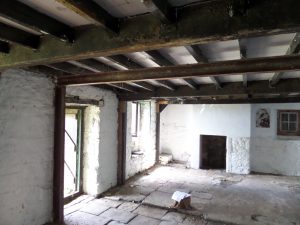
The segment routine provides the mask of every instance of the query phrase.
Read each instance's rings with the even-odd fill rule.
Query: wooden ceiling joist
[[[289,94],[290,93],[300,93],[300,79],[286,79],[281,82],[274,88],[269,87],[269,81],[249,81],[247,88],[244,87],[242,82],[233,82],[223,83],[223,88],[216,90],[212,85],[206,84],[201,85],[201,89],[195,90],[189,88],[185,86],[178,87],[175,91],[171,91],[163,88],[158,89],[154,92],[147,92],[136,94],[126,94],[119,96],[120,100],[126,100],[130,101],[137,100],[143,100],[155,98],[165,99],[174,98],[204,97],[215,96],[229,96],[252,95],[260,95],[265,96],[269,95],[274,97],[274,95],[278,96],[283,93]]]
[[[44,34],[50,34],[62,40],[73,42],[74,40],[74,33],[72,29],[68,26],[50,17],[35,10],[23,3],[18,1],[14,1],[0,0],[0,15],[1,17],[19,24],[32,29],[33,30],[40,32]]]
[[[182,78],[203,77],[207,77],[223,75],[237,75],[245,73],[260,73],[267,72],[290,71],[300,70],[300,55],[291,55],[289,56],[281,56],[252,59],[236,60],[222,61],[203,64],[193,64],[167,67],[149,68],[126,71],[119,71],[107,73],[84,74],[79,76],[73,76],[63,77],[58,80],[59,85],[75,85],[98,84],[126,82],[132,82],[150,80],[164,80]]]
[[[158,49],[166,47],[179,46],[208,43],[213,41],[228,40],[252,36],[279,34],[280,33],[297,32],[299,29],[300,19],[300,15],[298,11],[300,7],[300,1],[296,0],[275,0],[271,1],[267,0],[261,0],[258,4],[254,4],[243,16],[231,16],[228,12],[228,1],[220,1],[208,3],[204,5],[183,8],[180,13],[180,19],[174,24],[165,24],[158,18],[150,14],[136,17],[125,20],[121,25],[119,35],[113,35],[101,27],[93,28],[78,34],[75,43],[71,45],[60,41],[51,37],[47,37],[47,41],[42,42],[39,51],[34,51],[16,46],[6,55],[0,55],[0,69],[15,67],[22,67],[44,64],[48,64],[65,61],[105,56]]]
[[[119,89],[124,90],[130,92],[136,93],[138,92],[137,89],[132,86],[125,83],[121,83],[119,84],[108,84],[109,86]]]
[[[102,72],[116,71],[116,69],[95,59],[85,59],[83,60],[78,60],[78,62],[82,63],[95,69]]]
[[[299,52],[300,40],[300,33],[296,33],[295,37],[293,39],[290,44],[288,49],[286,53],[286,55],[289,55],[294,54]],[[270,81],[270,85],[273,86],[277,84],[280,80],[281,78],[284,74],[284,72],[276,72],[272,77]]]
[[[88,19],[92,19],[99,25],[107,29],[116,33],[119,31],[119,20],[111,15],[104,9],[102,7],[92,0],[57,0],[55,1],[59,2],[76,13],[83,17]]]
[[[165,21],[167,21],[171,23],[176,22],[177,17],[176,13],[176,9],[172,7],[168,0],[160,1],[162,0],[152,0],[153,4],[155,5],[158,10],[159,13],[161,17]]]
[[[238,40],[240,54],[240,58],[242,59],[246,59],[247,57],[247,52],[245,40]],[[242,77],[243,75],[243,83],[244,87],[247,87],[248,77],[247,79],[247,74],[243,74]]]
[[[3,23],[0,23],[0,40],[11,43],[12,44],[17,44],[30,48],[30,50],[39,48],[40,43],[40,36],[29,33],[24,31],[7,25]]]

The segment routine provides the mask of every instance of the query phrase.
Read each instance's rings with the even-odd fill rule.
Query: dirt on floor
[[[204,224],[208,225],[219,224],[272,225],[300,225],[300,177],[294,177],[263,175],[239,175],[229,174],[219,170],[201,170],[187,169],[178,163],[165,166],[158,166],[132,178],[121,187],[112,189],[104,194],[103,198],[98,199],[88,196],[83,196],[65,206],[65,220],[67,225],[94,225],[107,224],[112,225],[116,224],[147,225],[181,225]],[[176,191],[190,193],[192,197],[191,205],[193,209],[187,210],[169,208],[174,203],[170,196]]]

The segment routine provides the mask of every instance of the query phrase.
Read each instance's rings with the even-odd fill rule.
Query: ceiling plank
[[[42,46],[36,53],[22,48],[14,47],[8,55],[0,55],[0,69],[26,66],[42,64],[48,64],[70,60],[74,60],[134,52],[145,51],[167,47],[197,44],[202,44],[214,41],[225,40],[231,40],[244,37],[285,33],[299,31],[300,15],[297,9],[300,8],[300,1],[296,0],[274,0],[272,1],[262,0],[248,9],[245,15],[231,17],[228,13],[228,1],[211,2],[204,6],[183,7],[180,13],[180,20],[175,24],[163,24],[159,19],[150,14],[128,19],[123,22],[118,36],[113,36],[100,27],[87,30],[79,33],[75,43],[71,45],[62,42],[51,37],[42,42]]]
[[[73,42],[74,40],[74,33],[72,28],[62,23],[35,10],[23,3],[18,1],[14,1],[0,0],[0,15],[1,17],[9,20],[42,33],[50,34],[62,40]]]
[[[179,87],[177,90],[173,91],[161,88],[154,92],[144,92],[137,95],[131,94],[125,94],[118,97],[122,100],[144,100],[154,98],[161,98],[165,99],[172,98],[203,97],[209,97],[213,96],[217,97],[220,96],[224,96],[257,95],[266,96],[270,95],[274,97],[274,94],[278,94],[277,95],[285,93],[287,94],[292,93],[300,93],[300,79],[286,79],[281,82],[274,88],[269,87],[269,81],[249,81],[246,89],[241,82],[231,82],[223,83],[223,88],[216,90],[212,85],[206,84],[201,85],[201,89],[194,90],[184,86]]]
[[[62,71],[47,67],[48,66],[38,65],[40,66],[36,66],[25,68],[23,69],[25,70],[36,73],[43,74],[50,77],[56,77],[70,75],[70,73],[66,73]]]
[[[164,80],[182,78],[203,77],[207,77],[225,75],[238,75],[244,73],[256,73],[284,71],[291,71],[300,70],[300,55],[291,55],[289,56],[281,56],[252,59],[236,60],[222,61],[203,64],[192,64],[167,67],[148,68],[126,71],[120,71],[104,73],[96,73],[91,75],[85,74],[76,77],[72,76],[64,77],[58,80],[59,85],[78,85],[102,83],[107,83],[130,82],[150,80]]]
[[[168,0],[160,1],[162,0],[152,0],[153,4],[155,5],[158,10],[159,13],[161,17],[165,21],[167,21],[171,23],[176,22],[176,9],[172,7]]]
[[[22,30],[9,26],[3,23],[0,23],[0,40],[11,43],[17,44],[30,48],[30,50],[39,48],[40,43],[40,36],[31,34]]]
[[[92,0],[57,0],[55,1],[59,2],[76,13],[85,18],[89,19],[93,19],[99,25],[104,27],[105,28],[117,33],[119,30],[119,20],[111,15],[104,9],[102,7]]]
[[[295,37],[293,39],[290,44],[288,49],[286,53],[286,55],[289,55],[294,54],[299,52],[300,40],[300,33],[296,33]],[[284,72],[276,72],[272,77],[270,81],[270,85],[273,86],[277,84],[280,80],[281,78],[284,74]]]

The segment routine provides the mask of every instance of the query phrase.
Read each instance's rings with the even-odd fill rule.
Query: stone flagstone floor
[[[88,196],[82,196],[65,206],[65,225],[115,225],[119,224],[140,225],[204,225],[223,224],[268,225],[300,225],[300,177],[293,177],[262,175],[236,175],[225,173],[224,171],[187,169],[177,164],[172,164],[168,166],[158,166],[127,181],[125,185],[105,193],[103,198],[98,199]],[[175,190],[187,192],[192,195],[192,210],[176,210],[168,208],[173,204],[171,196]]]

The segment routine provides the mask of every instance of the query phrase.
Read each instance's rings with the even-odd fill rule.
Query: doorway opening
[[[204,135],[200,135],[200,169],[226,169],[226,136]]]
[[[67,202],[78,196],[82,193],[82,153],[83,115],[83,108],[66,108],[65,113],[65,148],[64,152],[65,156],[64,165],[64,196],[65,202]]]

